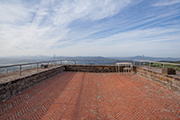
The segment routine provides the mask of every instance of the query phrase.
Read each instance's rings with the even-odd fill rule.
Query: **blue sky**
[[[123,57],[141,55],[159,57],[180,57],[180,0],[38,0],[0,0],[0,57],[7,56],[32,55],[47,55],[52,56],[56,53],[56,56],[90,56]]]

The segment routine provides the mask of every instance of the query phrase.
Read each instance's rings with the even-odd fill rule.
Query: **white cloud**
[[[30,4],[23,2],[5,2],[1,1],[0,16],[0,28],[1,26],[0,32],[1,38],[0,42],[2,43],[0,46],[5,46],[10,49],[14,49],[18,48],[22,50],[29,49],[35,49],[44,48],[49,49],[53,46],[59,41],[63,40],[67,35],[67,34],[70,29],[66,27],[73,21],[77,19],[85,19],[96,20],[112,16],[119,12],[123,7],[127,6],[130,0],[113,0],[115,1],[109,0],[100,0],[96,1],[92,0],[87,1],[81,0],[72,0],[68,1],[64,0],[57,3],[50,1],[41,1],[40,3],[33,6],[27,6]]]
[[[8,23],[12,24],[17,23],[21,24],[25,22],[29,22],[27,21],[31,20],[32,14],[30,13],[35,11],[35,9],[33,8],[29,8],[31,7],[27,5],[29,4],[25,4],[23,1],[23,4],[17,1],[16,2],[14,1],[9,2],[7,1],[0,1],[0,7],[1,5],[0,10],[0,23]]]
[[[78,55],[105,55],[103,56],[112,55],[117,55],[127,48],[132,48],[137,45],[137,50],[128,49],[125,53],[129,52],[136,53],[140,52],[143,48],[148,51],[151,47],[149,45],[155,44],[157,47],[160,42],[165,41],[178,40],[180,36],[176,33],[180,31],[177,27],[153,28],[144,28],[155,24],[160,23],[164,20],[178,16],[179,9],[174,10],[162,13],[163,12],[154,12],[142,15],[142,17],[137,17],[138,13],[132,15],[129,13],[123,14],[122,12],[130,7],[140,4],[143,0],[134,1],[128,0],[63,0],[59,1],[53,0],[41,0],[41,1],[29,3],[24,1],[0,1],[0,56],[4,54],[9,55],[27,55],[25,54],[34,55],[42,54],[47,55],[55,54],[58,55],[69,55],[73,56]],[[81,28],[81,24],[73,29],[70,25],[75,21],[82,21],[82,24],[93,24],[90,26]],[[159,1],[156,5],[175,4],[176,0],[163,2]],[[119,14],[123,15],[115,21],[110,22],[112,16]],[[140,29],[128,30],[129,29],[143,25],[142,27],[137,27]],[[103,21],[106,17],[109,21]],[[163,46],[167,46],[167,44],[163,42]],[[130,17],[124,18],[129,15]],[[143,47],[144,45],[149,47]]]
[[[161,0],[159,1],[152,6],[162,6],[171,5],[175,4],[180,3],[180,0]]]
[[[92,40],[86,40],[77,43],[73,45],[61,48],[55,49],[48,51],[50,53],[54,53],[58,55],[59,54],[67,56],[89,56],[87,55],[94,56],[123,56],[133,56],[141,54],[145,54],[147,56],[154,56],[159,57],[157,56],[165,57],[168,55],[167,54],[171,53],[172,54],[168,56],[172,56],[178,55],[178,51],[177,50],[180,45],[180,41],[178,41],[180,37],[180,35],[176,33],[180,33],[180,30],[177,28],[165,28],[167,29],[161,28],[151,28],[153,29],[135,30],[134,30],[126,32],[118,33],[105,38],[100,39],[96,39],[96,41]],[[176,44],[174,44],[174,41],[176,41]],[[94,41],[92,42],[87,42],[89,41]]]
[[[56,25],[68,24],[73,21],[77,19],[84,19],[97,20],[112,16],[116,14],[122,9],[127,6],[130,2],[130,0],[75,0],[70,2],[70,1],[65,0],[60,2],[60,6],[59,4],[53,7],[53,12],[52,19],[51,19],[54,23]]]

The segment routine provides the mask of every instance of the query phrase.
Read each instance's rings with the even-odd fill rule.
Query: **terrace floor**
[[[168,119],[172,120],[173,119],[177,120],[180,119],[180,96],[177,94],[159,85],[137,75],[129,75],[113,73],[94,73],[72,72],[63,72],[47,80],[42,82],[35,86],[7,100],[0,104],[0,120],[13,119],[28,119],[33,120],[40,119],[44,120],[49,119],[55,120],[59,119],[64,120],[74,119],[81,120],[93,120],[97,119],[108,120],[118,120],[149,119]]]

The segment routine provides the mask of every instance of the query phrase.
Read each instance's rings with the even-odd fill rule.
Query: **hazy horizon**
[[[81,58],[85,57],[83,58],[90,57],[96,57],[111,58],[125,58],[138,57],[142,57],[143,58],[143,55],[128,56],[56,56],[55,54],[55,58],[60,57],[83,57]],[[0,58],[13,58],[28,57],[38,57],[36,58],[41,57],[45,57],[54,58],[54,54],[53,56],[43,55],[22,55],[20,56],[7,56],[1,57],[0,55]],[[180,58],[180,57],[162,57],[148,56],[144,56],[146,59],[146,57],[149,58],[149,57],[152,58]]]

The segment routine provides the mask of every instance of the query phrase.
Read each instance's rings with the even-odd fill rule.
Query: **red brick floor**
[[[127,75],[112,73],[94,73],[72,72],[65,72],[57,75],[33,87],[18,95],[11,98],[0,104],[0,120],[5,120],[7,119],[12,120],[25,119],[34,120],[39,119],[46,120],[55,120],[59,119],[64,120],[69,119],[76,120],[94,120],[98,119],[107,120],[119,119],[126,120],[133,120],[148,119],[152,120],[159,119],[180,120],[180,96],[165,88],[144,78],[140,77],[136,75]]]

